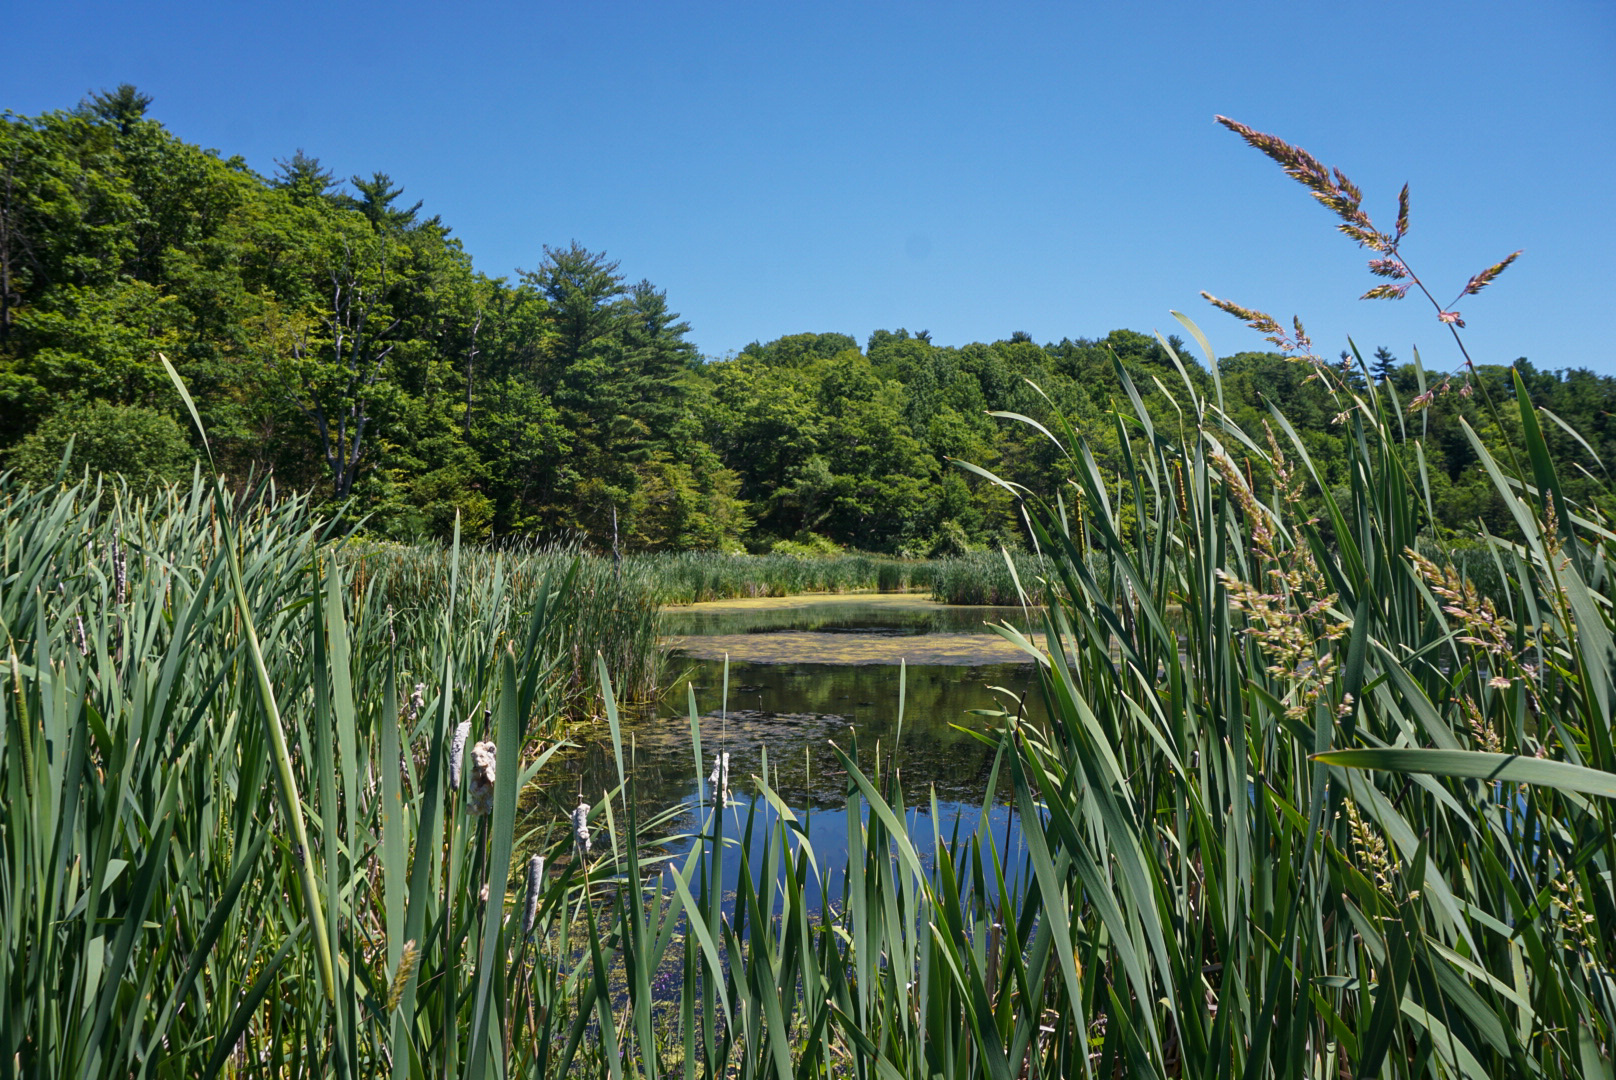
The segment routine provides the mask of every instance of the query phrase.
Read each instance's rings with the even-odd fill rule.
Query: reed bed
[[[549,628],[562,651],[561,684],[572,710],[598,708],[594,670],[595,656],[605,657],[622,698],[641,702],[657,695],[662,666],[658,612],[662,592],[651,561],[631,559],[618,566],[573,544],[526,545],[450,548],[435,544],[401,545],[361,542],[344,545],[342,559],[350,574],[361,584],[375,579],[380,601],[401,612],[423,614],[458,607],[471,618],[497,609],[506,621],[490,631],[508,638],[519,632],[522,613],[534,610],[545,590],[560,587]],[[460,589],[451,606],[451,588]]]
[[[931,587],[932,598],[943,603],[963,605],[1003,606],[1019,604],[1025,599],[1036,605],[1043,603],[1043,578],[1049,571],[1048,564],[1033,554],[997,552],[974,552],[937,560]]]
[[[607,659],[592,674],[615,750],[616,784],[578,808],[546,771],[574,662],[564,630],[579,570],[515,582],[524,566],[451,548],[444,556],[339,550],[296,498],[239,503],[209,483],[142,501],[115,490],[2,491],[0,613],[8,649],[0,716],[0,1076],[783,1077],[1551,1077],[1609,1075],[1616,1020],[1616,819],[1611,686],[1616,685],[1615,522],[1565,499],[1534,410],[1521,391],[1519,463],[1471,438],[1518,528],[1513,537],[1475,537],[1497,566],[1500,600],[1478,593],[1415,512],[1429,495],[1380,390],[1332,381],[1355,452],[1345,491],[1321,484],[1283,417],[1244,431],[1186,381],[1186,410],[1164,419],[1138,410],[1124,474],[1102,478],[1078,433],[1051,425],[1077,481],[1073,515],[998,477],[1029,512],[1043,563],[1045,650],[1004,626],[1039,662],[1048,722],[1031,723],[1008,701],[990,740],[1027,845],[1015,864],[995,834],[936,836],[936,859],[923,861],[906,829],[899,761],[845,747],[847,859],[833,876],[795,815],[736,835],[710,787],[691,694],[694,806],[685,821],[640,819]],[[518,833],[519,797],[555,805],[555,818]],[[782,809],[764,769],[731,783]],[[666,862],[660,840],[687,827],[690,854]],[[745,860],[737,893],[722,896],[722,860]],[[1331,542],[1304,505],[1318,491]]]
[[[899,592],[931,586],[937,570],[934,561],[906,560],[863,554],[811,557],[775,554],[753,556],[704,552],[633,555],[623,559],[624,566],[643,571],[653,582],[663,603],[683,604],[722,599],[783,596],[814,592],[837,593],[857,591]]]

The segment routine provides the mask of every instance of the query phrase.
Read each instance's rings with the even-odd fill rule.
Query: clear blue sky
[[[27,114],[73,105],[88,90],[130,81],[157,98],[152,113],[184,138],[237,155],[265,174],[300,147],[344,175],[384,169],[455,229],[482,270],[499,276],[540,262],[543,246],[578,240],[664,288],[709,356],[800,330],[926,329],[943,345],[1001,338],[1023,329],[1040,341],[1129,329],[1176,331],[1169,309],[1190,311],[1222,354],[1260,345],[1260,338],[1198,299],[1200,289],[1306,322],[1322,351],[1386,344],[1405,360],[1416,344],[1432,368],[1455,363],[1454,349],[1428,307],[1355,301],[1371,283],[1359,252],[1298,185],[1211,120],[1221,112],[1300,144],[1362,185],[1370,213],[1389,226],[1401,182],[1413,185],[1409,261],[1444,294],[1516,247],[1526,254],[1493,288],[1460,304],[1477,360],[1616,370],[1609,316],[1616,311],[1616,3],[1598,2],[1009,4],[355,3],[57,3],[9,4],[0,107]]]

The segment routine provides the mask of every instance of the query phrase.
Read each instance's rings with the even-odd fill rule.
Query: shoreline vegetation
[[[544,583],[567,582],[551,627],[561,650],[562,681],[574,711],[599,708],[598,694],[591,688],[596,654],[605,658],[621,701],[642,702],[658,696],[666,662],[662,612],[714,600],[848,594],[921,592],[945,604],[1007,606],[1021,603],[1003,554],[978,553],[939,560],[898,560],[869,555],[802,556],[677,553],[628,555],[618,562],[574,545],[493,547],[462,544],[458,549],[433,543],[397,544],[354,539],[340,545],[338,556],[361,589],[372,588],[397,611],[424,612],[446,605],[457,562],[462,580],[479,582],[501,597],[508,611],[531,610]],[[1040,594],[1036,559],[1013,555],[1022,584],[1034,604]],[[472,599],[472,610],[481,611],[488,601]]]
[[[1026,392],[1027,409],[994,408],[992,439],[934,430],[981,450],[969,485],[937,478],[903,437],[883,438],[884,465],[860,457],[907,407],[866,355],[824,356],[776,341],[718,376],[730,432],[771,432],[747,403],[825,423],[799,445],[770,436],[805,465],[766,493],[726,502],[721,454],[681,474],[667,442],[622,447],[614,409],[684,363],[660,293],[617,285],[605,303],[527,325],[573,366],[541,394],[518,363],[481,392],[518,405],[476,414],[419,338],[375,344],[432,385],[421,398],[456,410],[394,428],[453,439],[392,443],[388,491],[338,458],[334,486],[448,541],[411,547],[340,535],[321,495],[231,486],[249,427],[228,393],[196,402],[185,388],[229,369],[228,349],[204,339],[170,380],[208,453],[218,432],[226,468],[171,487],[145,476],[69,487],[41,439],[44,485],[0,481],[0,1077],[94,1077],[845,1078],[1198,1077],[1299,1080],[1611,1076],[1616,1060],[1616,500],[1597,434],[1544,406],[1563,381],[1465,362],[1446,377],[1317,356],[1300,325],[1216,299],[1281,350],[1257,365],[1293,392],[1256,410],[1235,391],[1252,367],[1187,364],[1164,338],[1148,385],[1115,349],[1106,402]],[[878,558],[732,564],[484,546],[457,523],[537,520],[568,498],[616,536],[626,465],[656,511],[630,520],[636,537],[735,533],[742,501],[779,541],[818,549],[803,521],[845,529],[896,490],[926,529],[884,537],[925,536],[942,555],[1003,528],[1039,553],[1038,715],[1007,704],[978,736],[995,754],[987,790],[1008,789],[1024,849],[983,828],[945,835],[936,812],[926,859],[909,834],[901,749],[835,745],[847,838],[834,867],[774,789],[765,746],[755,775],[735,775],[700,742],[702,703],[686,685],[696,806],[643,813],[617,703],[654,688],[658,611],[665,598],[862,582],[1001,598],[988,555],[922,570]],[[76,265],[115,271],[72,287],[102,331],[158,295],[170,262],[255,251],[250,234],[205,231],[181,204],[166,218],[200,229],[165,246],[120,246],[125,173],[186,184],[340,243],[363,237],[387,272],[418,259],[444,282],[493,287],[444,270],[445,228],[404,208],[384,175],[339,203],[317,162],[298,156],[275,185],[170,139],[128,87],[67,114],[4,121],[7,169],[54,162],[85,183],[59,190],[111,210]],[[1462,350],[1455,304],[1440,305],[1403,258],[1407,188],[1391,232],[1377,229],[1348,178],[1279,139],[1224,121],[1309,190],[1371,257],[1375,299],[1427,296]],[[578,703],[596,701],[611,739],[607,788],[585,792],[550,768]],[[273,292],[217,290],[256,307],[249,341],[285,345],[276,363],[310,360],[319,320]],[[488,417],[562,412],[547,450],[490,479],[460,436],[534,449]],[[35,277],[21,282],[13,376],[53,379],[40,305],[68,303]],[[574,247],[531,283],[560,308],[605,267]],[[870,350],[888,370],[962,359],[891,335]],[[769,828],[736,828],[723,808],[736,791],[779,811]],[[673,410],[646,412],[642,429],[702,446]],[[581,385],[616,359],[615,399],[581,397]],[[96,423],[153,432],[152,417],[96,409]],[[524,488],[532,461],[581,467]],[[1470,278],[1459,300],[1497,279],[1513,256]],[[409,455],[463,473],[411,474]]]

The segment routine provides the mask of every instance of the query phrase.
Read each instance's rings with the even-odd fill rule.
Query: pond
[[[751,824],[757,845],[779,818],[755,782],[767,765],[767,781],[807,833],[832,896],[838,895],[848,840],[848,806],[869,812],[861,799],[849,798],[848,778],[835,748],[855,756],[864,774],[898,772],[911,838],[926,859],[939,832],[944,841],[985,828],[1012,866],[1019,863],[1019,837],[1003,779],[989,795],[996,748],[976,737],[997,722],[972,710],[1022,709],[1029,718],[1042,719],[1033,659],[990,629],[988,623],[1006,620],[1025,630],[1030,620],[1021,608],[955,607],[907,594],[844,594],[711,602],[665,611],[670,690],[660,702],[624,717],[622,735],[636,811],[643,820],[672,809],[668,833],[697,833],[715,794],[705,782],[718,752],[730,754],[730,797],[723,809],[725,836],[735,839]],[[617,782],[609,730],[602,724],[571,734],[578,748],[553,760],[545,787],[557,806],[572,806],[580,794],[592,803]],[[692,743],[688,700],[694,692],[704,761],[698,770]],[[723,872],[726,893],[733,889],[741,860],[730,859]],[[664,846],[673,857],[689,850],[690,839],[677,839]],[[899,683],[905,690],[900,734]]]

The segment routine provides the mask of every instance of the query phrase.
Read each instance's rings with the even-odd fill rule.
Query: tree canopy
[[[366,517],[366,529],[391,537],[462,535],[484,537],[581,535],[594,544],[644,550],[767,548],[781,540],[919,555],[1022,542],[1022,524],[1011,496],[955,463],[964,461],[1052,493],[1066,480],[1064,459],[1036,429],[990,413],[1070,417],[1107,471],[1141,434],[1125,420],[1135,395],[1163,425],[1195,393],[1212,395],[1212,373],[1179,343],[1125,330],[1040,344],[1018,330],[995,342],[940,346],[924,331],[878,330],[862,342],[844,333],[791,333],[716,360],[702,357],[665,291],[577,241],[538,250],[531,268],[506,278],[481,273],[443,219],[409,197],[407,184],[380,170],[343,181],[301,148],[262,177],[243,161],[184,142],[150,115],[152,99],[127,85],[43,116],[0,115],[0,463],[42,483],[56,476],[71,437],[70,476],[88,468],[124,471],[143,485],[188,472],[191,432],[157,357],[167,355],[192,389],[221,467],[239,480],[267,474]],[[1406,416],[1411,468],[1426,468],[1441,499],[1426,511],[1450,528],[1480,519],[1499,532],[1512,527],[1481,475],[1463,423],[1490,440],[1510,440],[1510,368],[1479,368],[1464,388],[1428,374],[1380,347],[1347,367],[1418,407]],[[1225,409],[1256,431],[1276,408],[1288,418],[1331,483],[1346,485],[1344,440],[1352,433],[1307,364],[1270,352],[1241,352],[1217,360]],[[1551,428],[1557,451],[1595,475],[1616,448],[1616,380],[1581,369],[1546,372],[1522,360],[1515,363],[1532,398],[1581,434]]]

